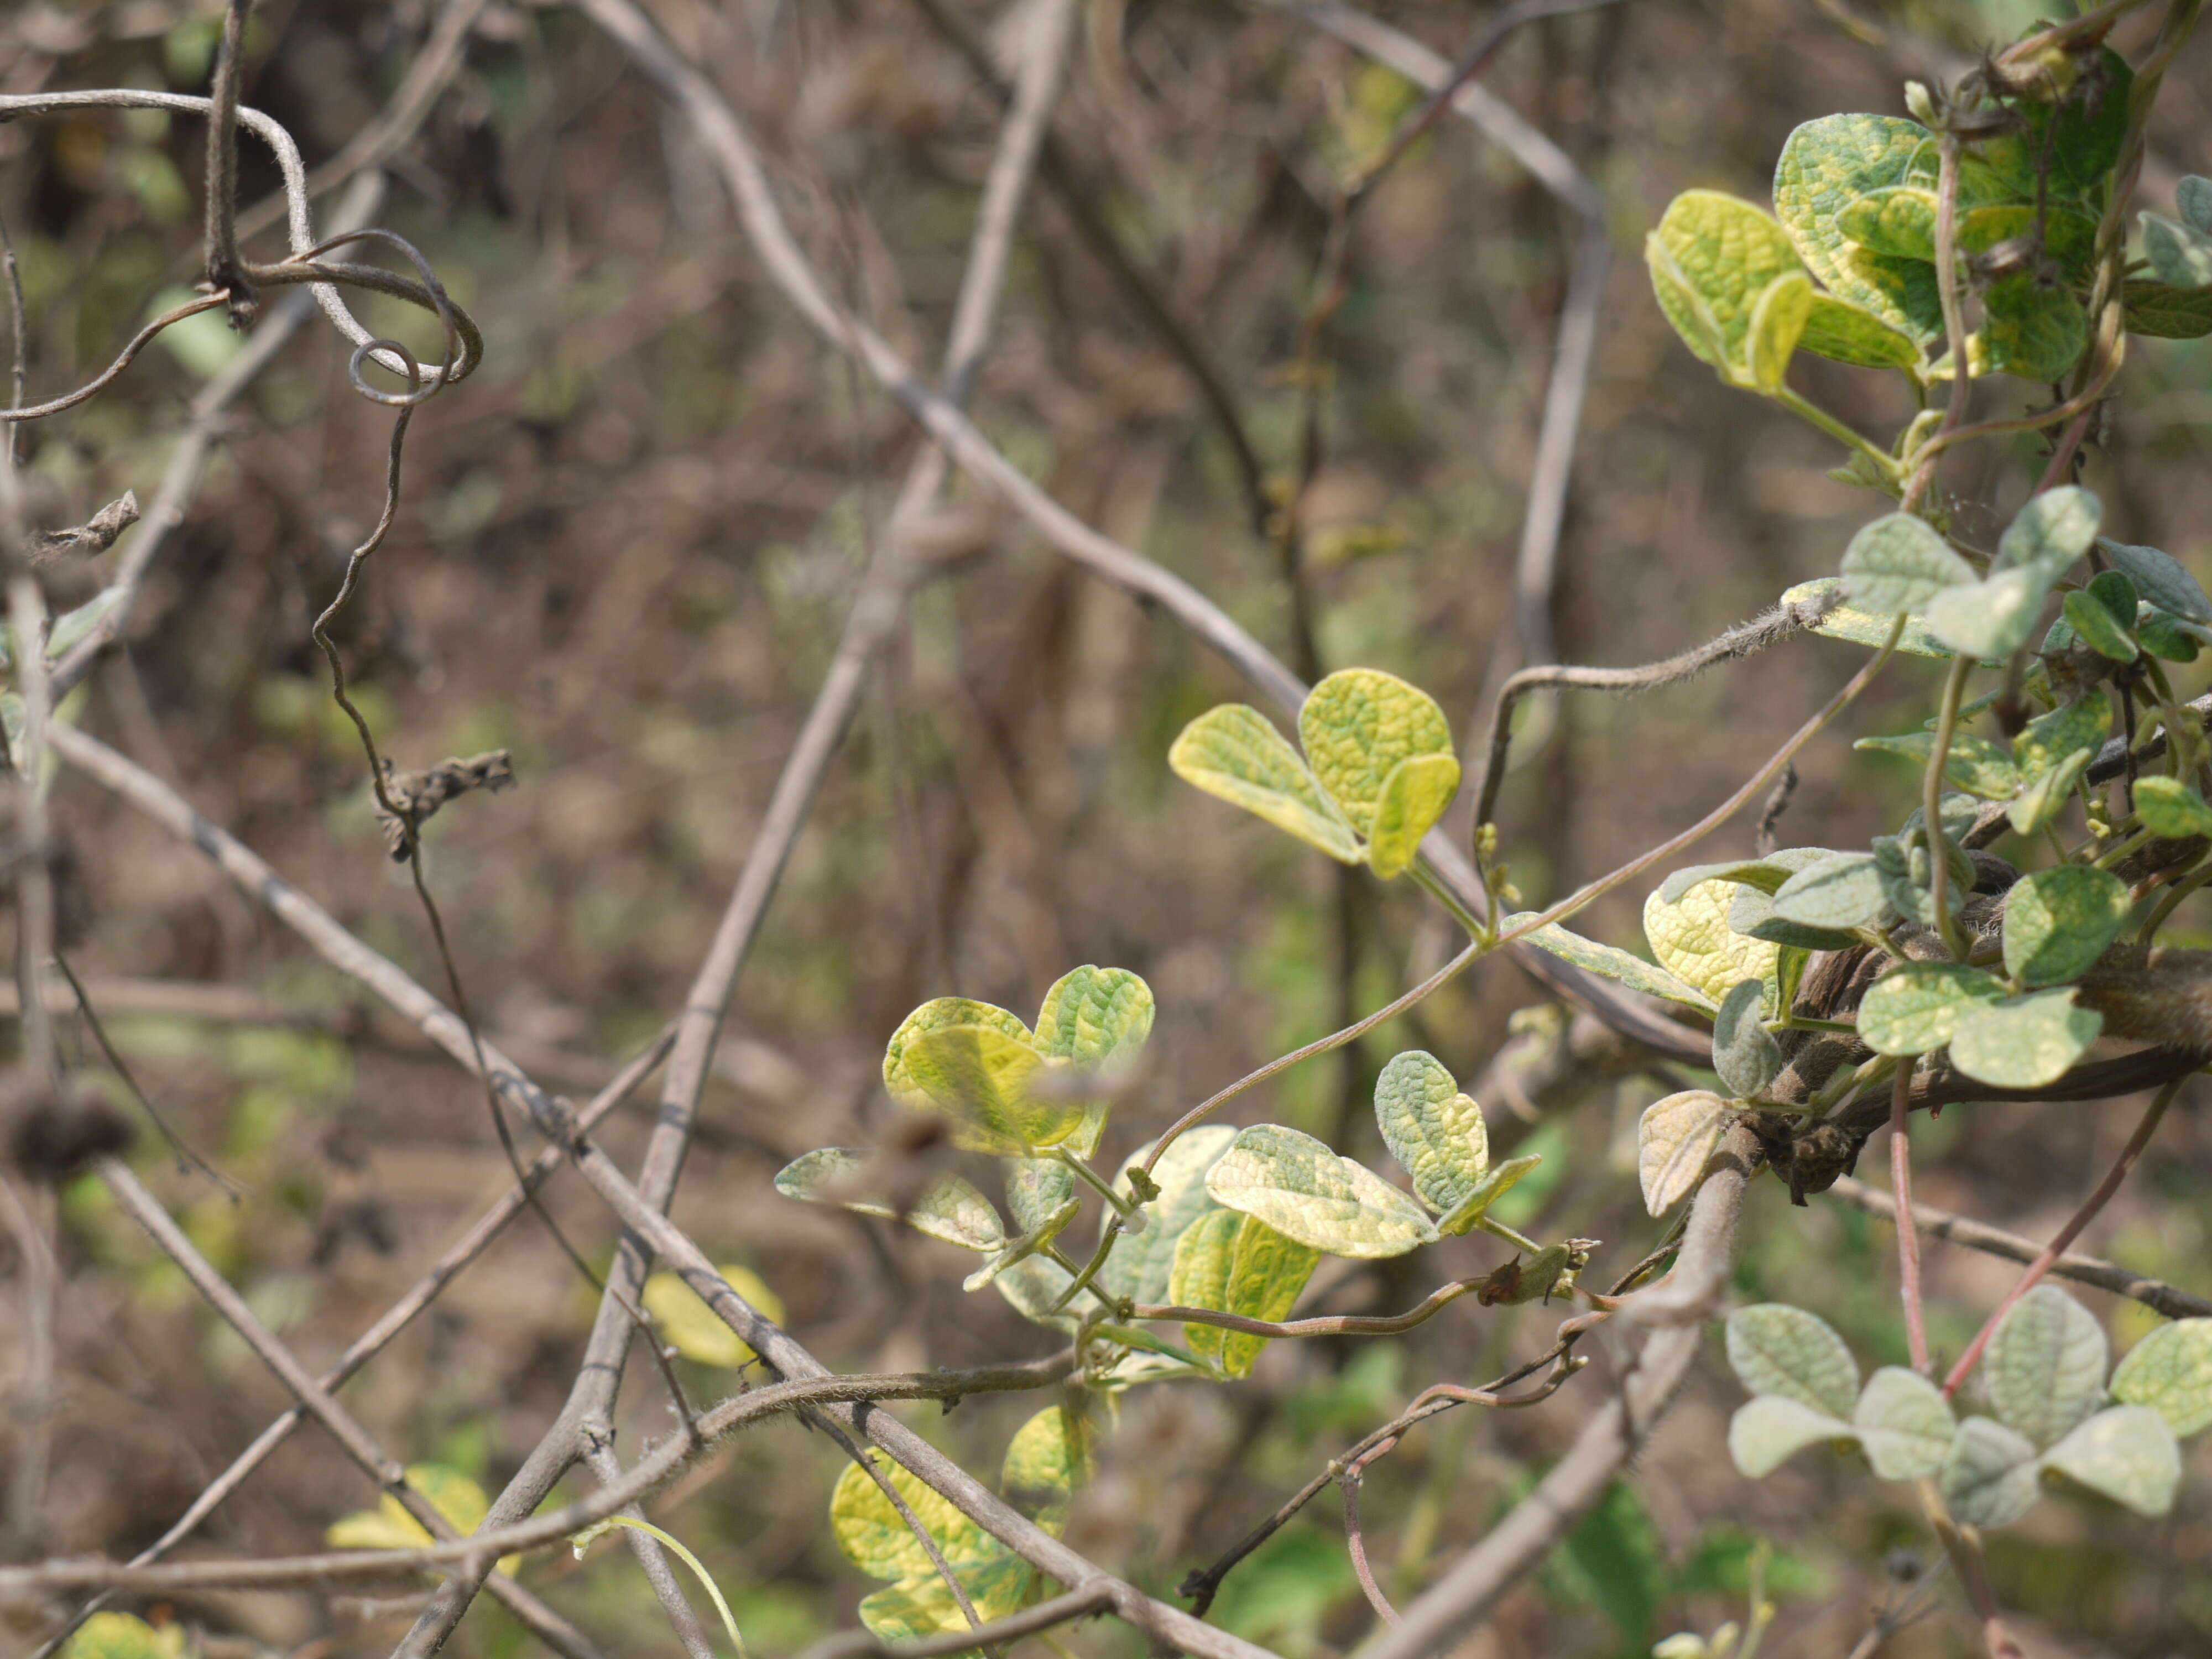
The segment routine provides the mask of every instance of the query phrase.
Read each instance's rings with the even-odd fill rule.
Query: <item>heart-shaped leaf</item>
[[[2004,659],[2030,639],[2044,602],[2059,572],[2052,564],[2033,564],[2000,570],[1984,581],[1947,589],[1929,602],[1924,618],[1931,634],[1954,651],[1984,659]]]
[[[1049,1063],[1030,1043],[993,1024],[947,1026],[923,1033],[905,1043],[902,1056],[908,1073],[928,1103],[947,1115],[957,1146],[1001,1157],[1022,1157],[1066,1142],[1085,1127],[1089,1115],[1084,1105],[1047,1097],[1037,1087]]]
[[[1941,303],[1932,265],[1876,254],[1850,241],[1834,222],[1839,212],[1861,196],[1902,182],[1916,153],[1930,137],[1926,129],[1907,119],[1868,114],[1840,114],[1809,122],[1793,131],[1778,161],[1772,191],[1778,216],[1804,262],[1831,294],[1869,313],[1886,325],[1925,344],[1942,331]]]

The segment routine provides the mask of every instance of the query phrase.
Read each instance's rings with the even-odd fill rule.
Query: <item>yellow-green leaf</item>
[[[434,1541],[434,1536],[393,1494],[386,1493],[374,1510],[359,1511],[335,1522],[326,1531],[325,1540],[334,1548],[405,1549],[422,1547]],[[489,1500],[480,1485],[465,1474],[443,1464],[424,1463],[409,1467],[404,1473],[405,1485],[421,1495],[460,1535],[472,1534],[481,1524],[489,1510]],[[520,1555],[502,1558],[498,1570],[512,1575],[520,1564]]]
[[[929,1030],[910,1041],[904,1048],[904,1064],[920,1091],[951,1120],[957,1146],[999,1156],[1024,1156],[1063,1142],[1085,1126],[1087,1114],[1082,1103],[1042,1097],[1036,1086],[1049,1062],[1026,1039],[992,1025],[955,1025]]]
[[[1620,948],[1592,941],[1555,923],[1547,925],[1525,937],[1524,942],[1637,991],[1711,1014],[1716,1005],[1702,993],[1685,984],[1668,970]],[[1503,932],[1511,933],[1534,918],[1537,912],[1521,912],[1506,916],[1500,925]]]
[[[1737,984],[1747,978],[1772,982],[1778,965],[1780,946],[1735,933],[1729,919],[1736,890],[1731,883],[1709,879],[1693,885],[1671,905],[1656,889],[1646,900],[1643,918],[1646,938],[1662,967],[1717,1005]]]
[[[1340,1157],[1316,1138],[1282,1126],[1263,1125],[1243,1129],[1206,1177],[1208,1190],[1225,1208],[1255,1216],[1285,1235],[1328,1254],[1364,1260],[1394,1256],[1437,1239],[1437,1230],[1414,1200],[1352,1158]]]
[[[848,1148],[823,1148],[802,1155],[775,1176],[775,1188],[784,1196],[802,1201],[833,1205],[861,1213],[902,1220],[924,1234],[959,1247],[986,1253],[997,1250],[1006,1243],[1003,1224],[988,1199],[963,1178],[947,1174],[933,1179],[903,1217],[888,1205],[845,1193],[853,1177],[868,1163],[865,1154]]]
[[[1155,1012],[1153,996],[1144,979],[1129,970],[1087,965],[1073,969],[1049,989],[1041,1010],[1033,1042],[1041,1053],[1089,1071],[1130,1062],[1149,1037]],[[1088,1158],[1096,1152],[1109,1112],[1108,1102],[1084,1102],[1084,1121],[1062,1143],[1078,1156]]]
[[[641,1291],[641,1302],[657,1324],[660,1334],[684,1357],[704,1364],[734,1370],[751,1363],[757,1355],[676,1273],[663,1272],[650,1276]],[[725,1265],[719,1269],[721,1277],[738,1295],[775,1324],[782,1325],[787,1314],[780,1298],[754,1272],[741,1265]]]
[[[2063,288],[2040,286],[2031,274],[1993,284],[1984,295],[1984,324],[1979,333],[1985,343],[1990,369],[2037,382],[2057,382],[2071,372],[2088,343],[2087,319],[2079,301]]]
[[[1941,302],[1932,264],[1876,254],[1851,242],[1835,224],[1836,216],[1858,197],[1902,182],[1917,151],[1930,135],[1910,119],[1868,114],[1839,114],[1809,122],[1792,131],[1778,158],[1773,188],[1777,216],[1805,264],[1832,295],[1869,312],[1876,319],[1923,345],[1942,332]]]
[[[830,1514],[834,1535],[849,1561],[872,1577],[890,1580],[937,1575],[926,1551],[867,1470],[854,1463],[845,1469],[833,1489]],[[1004,1547],[947,1500],[904,1468],[885,1464],[883,1473],[938,1547],[949,1565],[956,1569],[989,1561],[1004,1554]]]
[[[1448,721],[1434,699],[1401,678],[1380,670],[1354,668],[1331,673],[1311,690],[1300,711],[1298,724],[1301,744],[1315,775],[1359,835],[1370,835],[1387,779],[1402,762],[1419,756],[1451,756],[1452,745]]]
[[[1374,1103],[1378,1126],[1392,1153],[1413,1177],[1416,1193],[1431,1209],[1441,1214],[1455,1210],[1480,1185],[1488,1168],[1486,1126],[1479,1103],[1461,1091],[1451,1073],[1430,1054],[1417,1049],[1398,1054],[1383,1067],[1376,1085]]]
[[[1639,1181],[1649,1214],[1656,1218],[1692,1190],[1729,1122],[1732,1109],[1729,1102],[1709,1091],[1695,1090],[1671,1095],[1648,1107],[1639,1121],[1638,1136]]]
[[[912,1076],[905,1058],[908,1044],[931,1031],[949,1027],[981,1025],[993,1027],[1026,1042],[1031,1040],[1029,1028],[1015,1015],[993,1005],[963,997],[936,998],[917,1007],[900,1024],[887,1044],[882,1073],[888,1092],[903,1105],[927,1109],[931,1098]]]
[[[191,1650],[184,1626],[173,1620],[157,1628],[131,1614],[103,1611],[90,1615],[62,1649],[62,1659],[186,1659]]]
[[[1921,350],[1911,339],[1865,308],[1829,294],[1815,294],[1799,344],[1802,349],[1850,365],[1879,368],[1909,368],[1921,362]]]
[[[2212,807],[2187,782],[2165,775],[2138,778],[2134,789],[2134,803],[2144,827],[2160,837],[2177,839],[2201,836],[2212,836]]]
[[[1771,217],[1748,202],[1719,192],[1701,190],[1684,192],[1673,201],[1647,245],[1656,270],[1663,262],[1671,281],[1654,284],[1662,308],[1692,350],[1734,380],[1747,377],[1747,343],[1758,301],[1778,278],[1802,272],[1803,265],[1782,228]],[[1704,318],[1686,313],[1679,291],[1669,291],[1678,283],[1696,296],[1718,338],[1723,359],[1715,362]],[[1799,301],[1785,302],[1793,311]]]
[[[1094,1431],[1089,1419],[1055,1406],[1034,1415],[1018,1430],[1006,1453],[1001,1477],[1001,1492],[1014,1508],[1054,1536],[1061,1535],[1075,1492],[1092,1477],[1095,1469]]]
[[[1170,750],[1168,762],[1177,775],[1206,793],[1239,806],[1341,862],[1357,865],[1364,856],[1348,822],[1325,794],[1305,762],[1264,716],[1245,704],[1220,705],[1186,726]]]
[[[1461,782],[1461,768],[1456,757],[1447,753],[1413,756],[1393,769],[1383,782],[1369,835],[1368,860],[1376,875],[1386,880],[1395,877],[1414,863],[1422,840],[1447,810]]]
[[[1172,1305],[1202,1308],[1278,1323],[1287,1316],[1318,1262],[1320,1251],[1275,1231],[1256,1218],[1224,1210],[1211,1212],[1187,1231],[1177,1248],[1169,1293]],[[1192,1352],[1233,1379],[1248,1376],[1268,1339],[1212,1325],[1185,1324],[1184,1335]]]
[[[2017,982],[2030,988],[2065,983],[2083,975],[2118,935],[2132,903],[2128,885],[2107,871],[2071,865],[2039,871],[2022,878],[2006,894],[2002,939],[2005,967]]]
[[[1815,295],[1809,278],[1795,270],[1770,283],[1754,302],[1746,343],[1746,364],[1753,388],[1771,396],[1782,387],[1789,363],[1807,329]]]
[[[856,1609],[866,1630],[883,1642],[915,1641],[970,1628],[963,1613],[940,1575],[933,1567],[869,1595]],[[987,1560],[952,1569],[980,1621],[987,1623],[1010,1616],[1029,1603],[1036,1583],[1036,1571],[1019,1557],[1006,1552]],[[979,1650],[970,1650],[954,1659],[976,1659]]]
[[[1146,1207],[1146,1230],[1134,1236],[1122,1235],[1098,1278],[1109,1294],[1152,1304],[1170,1300],[1169,1279],[1177,1242],[1195,1219],[1218,1206],[1205,1185],[1206,1174],[1235,1139],[1237,1129],[1224,1125],[1204,1125],[1188,1131],[1171,1143],[1151,1173],[1160,1194]],[[1115,1185],[1125,1197],[1134,1197],[1128,1171],[1140,1165],[1152,1149],[1150,1143],[1130,1154]]]

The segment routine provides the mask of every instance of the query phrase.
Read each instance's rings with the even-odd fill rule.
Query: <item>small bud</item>
[[[1917,81],[1908,81],[1904,87],[1905,101],[1909,112],[1923,125],[1933,129],[1938,126],[1939,120],[1932,94],[1926,85]]]

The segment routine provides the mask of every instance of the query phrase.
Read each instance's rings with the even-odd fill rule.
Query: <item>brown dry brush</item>
[[[1529,890],[1564,894],[1788,764],[1784,838],[1844,845],[1906,809],[1834,738],[1783,747],[1838,675],[1772,594],[1826,569],[1862,510],[1811,439],[1751,422],[1671,342],[1607,228],[1716,173],[1754,191],[1790,125],[1972,67],[1969,24],[1792,7],[1232,8],[909,3],[262,7],[235,0],[148,20],[116,6],[1,17],[0,185],[16,367],[0,529],[13,642],[99,596],[73,644],[18,655],[5,842],[20,1044],[6,1105],[1,1648],[52,1653],[95,1605],[140,1613],[215,1654],[374,1652],[715,1650],[714,1613],[664,1551],[629,1532],[638,1568],[556,1547],[607,1515],[644,1514],[698,1551],[759,1649],[870,1653],[823,1510],[842,1468],[865,1467],[977,1617],[909,1496],[927,1487],[1039,1571],[1042,1605],[895,1652],[1002,1651],[1040,1632],[1100,1656],[1148,1645],[1221,1659],[1346,1650],[1402,1614],[1378,1652],[1584,1653],[1741,1616],[1752,1542],[1778,1549],[1777,1651],[1944,1651],[1938,1559],[1914,1510],[1803,1466],[1754,1487],[1714,1460],[1733,1387],[1706,1374],[1705,1331],[1732,1298],[1842,1306],[1890,1271],[1882,1198],[1847,1173],[1892,1108],[1887,1091],[1810,1131],[1734,1129],[1671,1238],[1607,1166],[1625,1118],[1708,1056],[1705,1032],[1534,951],[1455,975],[1449,917],[1420,895],[1312,868],[1164,786],[1163,752],[1186,718],[1232,696],[1292,710],[1316,669],[1388,659],[1497,742],[1480,796]],[[1082,960],[1140,968],[1161,1001],[1146,1073],[1117,1085],[1116,1157],[1204,1100],[1322,1129],[1353,1154],[1380,1060],[1417,1042],[1480,1086],[1498,1144],[1565,1164],[1546,1224],[1598,1251],[1584,1310],[1515,1299],[1521,1258],[1491,1242],[1446,1241],[1429,1303],[1405,1260],[1336,1263],[1243,1385],[1130,1393],[1063,1539],[1001,1499],[989,1477],[1011,1430],[1089,1363],[886,1223],[786,1203],[767,1177],[812,1146],[871,1146],[914,1192],[966,1158],[882,1097],[875,1058],[904,1009],[951,990],[1021,1007]],[[1941,1064],[1906,1067],[1897,1103],[1942,1111],[1923,1158],[1929,1337],[1950,1358],[2129,1133],[2100,1103],[2187,1075],[2212,1048],[2212,952],[2112,951],[2083,984],[2115,1050],[2007,1105]],[[2033,1650],[2189,1650],[2211,1631],[2202,1479],[2166,1523],[2073,1511],[1991,1540],[1986,1568]],[[2201,1127],[2185,1092],[2088,1241],[2054,1271],[2166,1315],[2202,1314]],[[2174,411],[2208,394],[2176,357],[2160,392],[2112,412],[2091,465],[2134,541],[2185,546],[2212,504]],[[666,1353],[641,1300],[653,1271],[678,1273],[760,1358],[736,1378]],[[2201,169],[2212,116],[2201,44],[2169,75],[2146,176]],[[1774,1102],[1801,1101],[1869,1052],[1842,1035],[1796,1031]],[[465,1468],[494,1498],[477,1543],[405,1478],[422,1462]],[[384,1499],[432,1541],[386,1553],[325,1549],[326,1527]],[[1847,1018],[1880,965],[1863,946],[1815,964],[1798,1012]],[[1535,690],[1552,739],[1506,775],[1510,704]],[[1963,450],[1947,478],[1964,504],[1995,497],[2007,460]],[[1980,852],[1966,923],[1991,927],[2012,867]],[[1575,925],[1631,939],[1644,884],[1623,884]],[[774,1324],[717,1271],[751,1265],[788,1310]],[[1823,402],[1874,423],[1857,382],[1814,364]],[[1465,908],[1485,891],[1459,849],[1436,879]],[[1854,1342],[1896,1344],[1887,1303],[1851,1314]],[[1352,1546],[1307,1504],[1337,1485]],[[1897,724],[1887,681],[1850,718]],[[1319,1036],[1389,1007],[1374,1039]]]

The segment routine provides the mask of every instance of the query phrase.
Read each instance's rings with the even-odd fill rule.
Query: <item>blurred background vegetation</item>
[[[426,829],[429,874],[488,1027],[549,1085],[580,1093],[636,1048],[682,1000],[916,440],[910,427],[768,288],[695,141],[584,18],[492,0],[421,133],[390,161],[381,220],[414,240],[483,325],[486,366],[414,423],[398,526],[339,629],[357,698],[402,767],[509,745],[519,787],[453,807]],[[987,500],[957,494],[939,574],[919,593],[799,842],[738,994],[676,1218],[774,1288],[799,1338],[841,1369],[962,1365],[1047,1350],[998,1297],[963,1296],[965,1259],[876,1222],[780,1200],[769,1178],[799,1152],[895,1136],[876,1073],[884,1039],[927,996],[1030,1006],[1079,963],[1142,973],[1159,1001],[1151,1070],[1101,1155],[1116,1159],[1218,1086],[1418,978],[1452,942],[1425,901],[1336,871],[1271,830],[1171,781],[1164,754],[1184,720],[1249,693],[1180,630],[1055,558]],[[1849,6],[1845,0],[1637,0],[1525,28],[1485,81],[1599,182],[1618,251],[1604,311],[1553,607],[1563,658],[1635,663],[1689,646],[1832,570],[1850,532],[1876,508],[1828,477],[1829,441],[1729,392],[1674,341],[1634,250],[1678,190],[1708,184],[1765,201],[1773,157],[1796,123],[1845,110],[1898,111],[1906,74],[1954,72],[2038,15],[2029,0]],[[142,1137],[134,1159],[194,1237],[310,1364],[328,1361],[509,1181],[480,1093],[251,909],[196,853],[65,775],[57,797],[82,896],[76,965],[163,1109],[243,1189],[236,1200]],[[1469,733],[1512,633],[1511,566],[1570,251],[1577,229],[1510,159],[1462,124],[1441,125],[1394,173],[1358,221],[1350,295],[1328,342],[1324,447],[1306,505],[1319,652],[1429,689]],[[311,327],[260,375],[164,556],[125,660],[101,671],[75,716],[174,782],[425,984],[442,981],[404,874],[383,857],[357,744],[329,699],[307,627],[379,507],[388,418],[347,390],[343,353]],[[1326,228],[1328,179],[1378,150],[1413,89],[1322,35],[1291,9],[1222,0],[1093,0],[1055,125],[1094,201],[1220,364],[1270,474],[1295,468],[1305,377],[1297,334]],[[933,361],[1000,116],[915,0],[650,0],[761,133],[810,254],[847,301],[916,361]],[[1463,1653],[1485,1659],[1648,1653],[1668,1631],[1741,1617],[1747,1555],[1770,1544],[1771,1652],[1840,1656],[1936,1553],[1905,1492],[1808,1455],[1754,1486],[1719,1454],[1738,1398],[1717,1343],[1650,1456]],[[1231,454],[1176,356],[1047,192],[1034,196],[979,422],[1034,478],[1088,520],[1194,581],[1287,653],[1286,591]],[[1547,1344],[1560,1314],[1459,1305],[1403,1340],[1276,1343],[1237,1389],[1141,1389],[1127,1397],[1071,1541],[1157,1594],[1169,1595],[1358,1434],[1433,1381],[1479,1382]],[[62,1382],[45,1553],[128,1554],[289,1401],[94,1183],[61,1195]],[[1506,856],[1530,901],[1548,898],[1689,823],[1739,781],[1858,662],[1856,647],[1815,639],[1626,703],[1574,698],[1517,750],[1501,813]],[[78,383],[195,275],[202,129],[154,111],[0,125],[0,206],[22,261],[33,398]],[[563,1398],[593,1298],[526,1221],[345,1392],[386,1445],[498,1488]],[[2212,1468],[2201,1445],[2178,1509],[2156,1523],[2090,1500],[2045,1505],[1991,1544],[2000,1594],[2035,1654],[2144,1656],[2212,1651]],[[850,1623],[871,1586],[835,1548],[825,1521],[836,1449],[787,1424],[736,1441],[649,1510],[719,1577],[757,1650],[775,1654]],[[1421,1583],[1526,1489],[1613,1383],[1615,1351],[1540,1410],[1460,1413],[1419,1429],[1368,1478],[1368,1547],[1387,1586]],[[2108,528],[2212,573],[2212,350],[2139,340],[2087,478]],[[270,0],[256,10],[246,96],[334,155],[391,97],[437,18],[429,0]],[[1631,1172],[1635,1114],[1668,1085],[1596,1074],[1528,1111],[1486,1094],[1495,1141],[1546,1164],[1508,1218],[1607,1241],[1593,1272],[1609,1279],[1656,1242]],[[25,460],[40,522],[71,523],[129,487],[149,496],[187,405],[236,342],[212,315],[173,331],[109,394],[29,434]],[[1956,1107],[1924,1128],[1921,1190],[1933,1202],[2041,1237],[2133,1122],[2121,1104]],[[1238,1101],[1234,1120],[1285,1121],[1378,1154],[1366,1108],[1376,1068],[1401,1047],[1428,1047],[1464,1080],[1557,1031],[1535,986],[1489,963],[1346,1054]],[[8,89],[131,85],[204,90],[217,24],[207,0],[29,4],[0,19],[0,79]],[[1902,1360],[1888,1229],[1755,1188],[1739,1277],[1834,1320],[1868,1363]],[[1835,845],[1894,827],[1916,775],[1847,738],[1911,727],[1931,708],[1939,669],[1902,660],[1803,763],[1784,841]],[[1295,1659],[1342,1650],[1366,1629],[1327,1498],[1228,1580],[1215,1616]],[[2208,1294],[2212,1139],[2199,1094],[2084,1246]],[[196,1549],[273,1554],[309,1547],[374,1496],[317,1433],[298,1437],[225,1506]],[[153,1612],[203,1634],[209,1654],[387,1650],[406,1606],[307,1595],[210,1595]],[[622,1551],[523,1570],[586,1628],[673,1651],[641,1577]],[[1480,1237],[1317,1279],[1308,1308],[1392,1312],[1503,1258]],[[2183,56],[2159,107],[2143,199],[2164,210],[2182,173],[2212,172],[2212,54],[2201,39]],[[1929,1255],[1932,1337],[1955,1352],[2014,1271],[1939,1243]],[[907,1413],[974,1468],[994,1467],[1036,1401]],[[1998,525],[2033,482],[2036,444],[1975,454],[1951,481]],[[1886,435],[1910,416],[1900,390],[1801,358],[1819,401]],[[1480,8],[1417,0],[1373,8],[1449,56],[1483,21]],[[1899,1656],[1969,1654],[1977,1635],[1955,1606],[1891,1640]],[[589,1195],[556,1181],[548,1202],[586,1252],[605,1258],[612,1224]],[[1638,950],[1640,886],[1599,906],[1588,931]],[[480,1603],[459,1650],[521,1650],[520,1628]],[[667,1431],[651,1387],[625,1395],[624,1445]],[[650,1091],[611,1122],[607,1142],[633,1158],[650,1122]],[[945,0],[988,40],[1021,11],[995,0]],[[1085,1655],[1134,1656],[1139,1643],[1109,1623],[1070,1635]],[[372,303],[372,327],[434,347],[419,319]],[[2150,1316],[2082,1291],[2130,1341]],[[264,152],[245,155],[249,199],[273,186]]]

